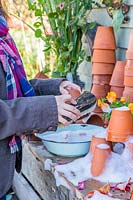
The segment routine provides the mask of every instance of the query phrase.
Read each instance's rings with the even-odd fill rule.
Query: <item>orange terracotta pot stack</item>
[[[124,73],[125,69],[126,61],[117,61],[115,67],[111,78],[110,85],[111,86],[110,91],[116,92],[117,98],[121,98],[123,96],[124,84]]]
[[[99,26],[97,29],[93,47],[92,66],[92,87],[91,92],[95,95],[97,99],[104,97],[105,97],[110,90],[110,84],[109,86],[110,81],[114,68],[116,60],[115,50],[116,48],[116,43],[113,28],[109,26]],[[95,110],[95,113],[102,113],[102,110],[97,106]]]
[[[123,96],[125,96],[127,101],[133,102],[133,32],[131,32],[130,35],[128,47],[127,52],[126,50],[126,55],[127,63],[125,67],[124,83],[125,87],[123,94]]]

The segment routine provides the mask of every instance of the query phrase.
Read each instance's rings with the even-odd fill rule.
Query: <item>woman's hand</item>
[[[71,95],[67,95],[69,94],[65,95],[55,96],[57,104],[58,114],[58,121],[64,125],[68,125],[72,119],[72,121],[76,121],[80,116],[80,111],[77,109],[76,109],[74,105],[76,105],[76,102],[72,99]],[[70,121],[65,118],[63,117],[66,117],[70,119]]]
[[[78,94],[81,94],[81,88],[77,85],[73,83],[72,83],[69,81],[62,81],[62,83],[60,85],[60,90],[61,94],[69,94],[69,91],[72,90],[76,90],[80,93]]]

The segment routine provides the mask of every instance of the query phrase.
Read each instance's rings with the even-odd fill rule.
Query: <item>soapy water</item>
[[[101,130],[85,130],[69,131],[62,131],[57,133],[46,135],[43,136],[43,140],[56,142],[59,143],[67,143],[82,142],[91,141],[92,136],[94,135],[98,135],[98,137],[102,138],[106,138],[105,129]]]

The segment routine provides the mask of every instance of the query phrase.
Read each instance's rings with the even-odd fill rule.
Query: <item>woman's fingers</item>
[[[65,125],[69,123],[69,119],[73,121],[77,121],[75,120],[78,119],[80,115],[80,111],[74,107],[75,106],[69,104],[68,102],[72,103],[72,100],[71,95],[62,95],[54,97],[56,98],[58,112],[58,116],[59,122],[63,123]],[[68,120],[65,118],[69,118]]]

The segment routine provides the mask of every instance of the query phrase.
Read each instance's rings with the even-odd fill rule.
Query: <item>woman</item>
[[[79,117],[80,113],[74,106],[75,102],[69,94],[69,89],[74,88],[80,91],[80,88],[76,85],[62,79],[54,79],[40,80],[35,79],[28,82],[24,71],[22,62],[16,47],[11,37],[8,32],[8,28],[4,15],[5,14],[2,7],[0,9],[0,200],[5,200],[5,196],[7,192],[11,186],[15,167],[16,158],[16,154],[21,148],[21,143],[20,136],[23,134],[29,134],[34,132],[55,131],[59,122],[67,126],[68,122],[64,116],[74,121]],[[1,0],[0,3],[1,6]]]

